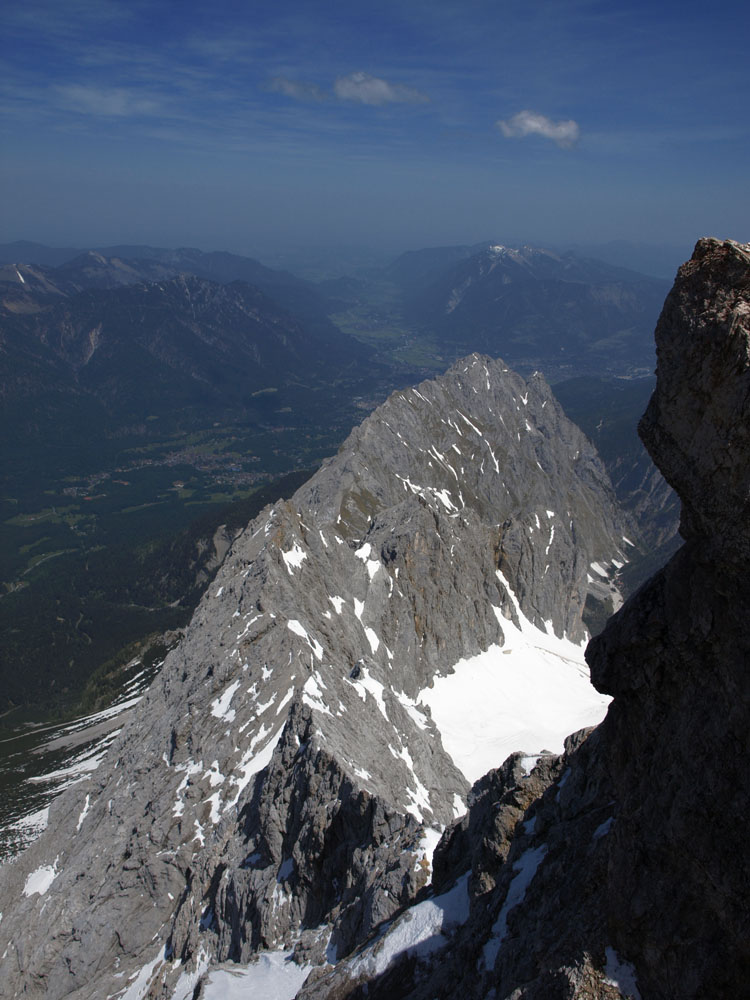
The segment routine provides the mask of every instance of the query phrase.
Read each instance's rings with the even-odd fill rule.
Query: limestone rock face
[[[750,802],[747,762],[750,749],[750,636],[747,625],[750,594],[748,579],[750,474],[750,246],[702,239],[691,261],[681,268],[657,327],[658,385],[640,428],[644,442],[683,502],[681,530],[688,541],[667,566],[648,583],[590,645],[587,654],[596,686],[615,696],[604,727],[608,763],[618,804],[618,818],[613,830],[607,894],[610,925],[618,946],[635,961],[645,997],[741,996],[750,975],[750,875],[745,830]]]
[[[667,299],[656,330],[658,384],[639,429],[652,458],[682,499],[682,536],[724,539],[729,547],[742,546],[738,555],[745,559],[750,501],[750,348],[750,252],[747,245],[705,238],[698,243],[693,257],[680,270],[674,286]]]
[[[443,377],[390,397],[292,499],[267,509],[234,541],[188,629],[96,773],[52,803],[48,830],[17,862],[0,870],[0,995],[86,1000],[111,995],[189,998],[211,962],[248,962],[260,949],[294,949],[299,962],[314,965],[349,955],[423,890],[430,871],[430,844],[464,809],[470,783],[446,748],[446,739],[426,702],[459,662],[491,647],[510,652],[519,634],[549,645],[584,638],[581,616],[592,574],[622,558],[622,527],[609,481],[590,443],[564,416],[541,375],[522,380],[501,362],[475,355],[458,363]],[[492,848],[484,860],[489,886],[506,851]]]
[[[583,732],[568,740],[564,757],[541,757],[527,774],[519,754],[477,782],[469,795],[469,812],[446,830],[435,854],[434,895],[410,907],[366,947],[317,978],[311,977],[298,997],[308,1000],[426,1000],[455,997],[497,1000],[698,1000],[746,996],[750,979],[750,867],[746,829],[750,806],[750,711],[747,553],[750,531],[747,514],[750,455],[747,402],[750,385],[750,246],[704,239],[679,273],[657,328],[658,385],[641,427],[646,445],[682,498],[685,543],[670,562],[626,603],[588,647],[586,656],[596,685],[614,697],[604,722],[588,736]]]
[[[606,897],[601,891],[607,869],[609,832],[613,822],[613,806],[597,730],[590,738],[584,731],[568,739],[564,756],[543,755],[534,765],[519,752],[475,784],[469,797],[469,812],[445,832],[435,855],[435,896],[407,909],[373,944],[316,979],[311,976],[297,1000],[365,1000],[427,1000],[457,997],[480,1000],[486,997],[532,1000],[568,1000],[575,997],[610,1000],[627,995],[606,979],[606,955],[610,944],[606,919]],[[446,909],[437,935],[418,937],[429,906]],[[388,964],[381,956],[396,953]]]

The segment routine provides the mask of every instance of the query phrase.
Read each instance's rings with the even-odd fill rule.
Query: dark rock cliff
[[[750,634],[748,630],[750,523],[750,246],[702,239],[690,261],[682,267],[656,329],[659,381],[639,430],[649,452],[682,500],[681,532],[687,543],[590,645],[587,655],[596,685],[616,697],[604,726],[607,762],[619,808],[611,839],[607,905],[613,940],[635,962],[645,998],[745,996],[750,976],[750,867],[745,826],[750,810],[747,764],[750,747]]]

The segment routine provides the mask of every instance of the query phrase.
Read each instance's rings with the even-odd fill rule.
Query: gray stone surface
[[[245,961],[259,948],[296,948],[300,960],[318,962],[335,952],[341,960],[418,894],[426,879],[425,828],[449,825],[468,789],[417,694],[463,657],[504,641],[502,620],[516,617],[514,603],[496,572],[500,568],[528,618],[579,639],[589,565],[620,557],[622,529],[606,475],[589,442],[564,416],[540,375],[525,381],[497,361],[472,355],[443,377],[392,397],[357,429],[334,457],[290,500],[266,509],[234,542],[184,636],[96,773],[55,800],[47,832],[14,864],[0,869],[0,996],[59,997],[190,997],[208,963],[226,959]],[[486,867],[491,882],[500,860],[491,848]]]
[[[473,786],[469,812],[446,831],[435,855],[436,892],[443,892],[468,872],[469,918],[426,948],[402,949],[378,975],[362,975],[370,956],[382,955],[417,908],[402,913],[385,937],[305,985],[299,1000],[430,1000],[460,996],[469,1000],[564,1000],[629,997],[647,1000],[701,1000],[746,997],[750,978],[750,881],[746,829],[750,806],[748,771],[750,717],[747,554],[750,536],[747,514],[750,459],[747,404],[750,382],[750,246],[704,239],[679,273],[657,328],[658,386],[641,426],[645,443],[683,499],[684,547],[625,605],[586,649],[592,676],[600,690],[614,695],[606,720],[584,740],[584,732],[569,739],[564,758],[543,758],[528,777],[520,772],[517,754]]]
[[[745,828],[750,809],[750,785],[747,771],[750,725],[748,606],[747,556],[750,551],[750,450],[748,398],[750,393],[750,246],[702,239],[691,261],[681,268],[656,330],[659,383],[640,429],[646,445],[682,498],[685,545],[589,647],[588,657],[596,685],[616,696],[605,726],[608,765],[620,811],[612,840],[607,907],[614,940],[635,961],[645,996],[658,998],[744,996],[750,976],[750,875]]]

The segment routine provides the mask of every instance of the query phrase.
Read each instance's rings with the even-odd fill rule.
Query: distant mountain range
[[[192,248],[168,249],[137,245],[121,245],[90,250],[57,249],[23,241],[0,245],[0,287],[7,293],[16,284],[31,283],[31,288],[15,290],[67,294],[92,288],[107,289],[137,283],[158,281],[185,273],[220,283],[243,281],[256,287],[271,297],[284,308],[308,320],[325,318],[326,302],[313,285],[287,272],[268,268],[255,259],[225,252],[205,252]],[[31,274],[23,268],[19,264],[31,265]]]
[[[462,257],[456,247],[456,259],[447,264],[449,249],[405,255],[390,267],[389,274],[398,275],[405,295],[404,313],[413,326],[431,333],[439,342],[458,352],[470,348],[501,355],[512,364],[536,365],[544,370],[549,366],[596,367],[604,371],[630,366],[648,371],[653,365],[652,332],[669,283],[594,260],[532,247],[512,248],[496,244]]]
[[[501,356],[522,370],[540,368],[553,377],[653,369],[652,334],[669,282],[582,254],[525,246],[515,249],[496,243],[428,248],[406,252],[385,267],[363,274],[313,283],[266,266],[251,258],[225,252],[205,252],[191,248],[169,249],[137,245],[120,245],[83,251],[70,248],[56,249],[21,241],[0,246],[0,288],[9,309],[26,311],[29,296],[64,294],[95,288],[108,289],[187,274],[221,283],[244,281],[256,287],[307,324],[330,329],[329,315],[365,301],[371,306],[397,299],[396,322],[408,331],[408,336],[433,343],[446,355],[456,357],[474,349]]]
[[[187,275],[143,284],[126,284],[113,288],[96,288],[61,296],[45,307],[14,312],[10,300],[2,332],[8,375],[36,363],[41,379],[34,395],[47,393],[50,388],[42,374],[46,369],[57,390],[89,394],[100,402],[110,416],[139,421],[148,413],[212,405],[219,408],[247,405],[255,392],[365,361],[372,352],[328,323],[325,329],[305,327],[258,289],[239,281],[224,285]],[[36,274],[22,266],[17,270],[31,288]],[[7,400],[11,392],[5,384],[2,396]]]
[[[159,417],[163,426],[190,426],[205,419],[213,420],[228,410],[257,417],[267,411],[270,392],[277,410],[289,386],[333,381],[343,373],[364,372],[371,362],[372,350],[341,331],[326,318],[324,300],[306,283],[231,254],[202,254],[198,251],[153,251],[140,247],[130,249],[150,256],[121,258],[88,251],[55,267],[22,263],[6,264],[0,271],[0,343],[4,352],[0,369],[0,394],[6,426],[13,428],[15,439],[42,440],[47,434],[88,428],[88,434],[118,434],[123,426]],[[250,275],[275,292],[274,300],[259,286],[246,283]]]

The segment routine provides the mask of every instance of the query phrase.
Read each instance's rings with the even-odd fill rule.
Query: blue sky
[[[27,238],[58,245],[138,242],[251,252],[288,246],[351,244],[393,248],[498,240],[558,243],[625,239],[690,246],[701,234],[750,240],[748,59],[750,4],[737,2],[604,3],[596,0],[363,3],[184,1],[99,0],[29,1],[4,10],[0,190],[4,240]]]

